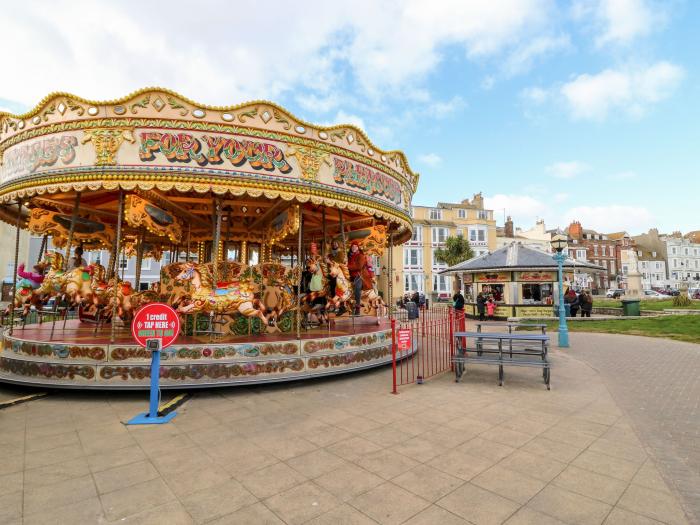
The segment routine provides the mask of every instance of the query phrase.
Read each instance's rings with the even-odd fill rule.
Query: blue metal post
[[[563,263],[565,259],[565,255],[562,251],[558,251],[554,256],[554,257],[558,264],[559,303],[559,317],[558,340],[558,346],[561,348],[569,348],[569,337],[564,300],[563,283]]]
[[[149,415],[150,418],[158,418],[159,392],[160,359],[160,350],[153,352],[152,353],[151,373],[150,390]]]
[[[171,412],[163,416],[158,416],[159,400],[160,389],[159,388],[160,364],[160,357],[161,344],[160,340],[151,339],[147,341],[147,348],[151,350],[152,357],[151,370],[150,391],[149,412],[140,414],[129,420],[127,424],[131,425],[142,424],[160,424],[167,423],[176,416],[176,412]]]

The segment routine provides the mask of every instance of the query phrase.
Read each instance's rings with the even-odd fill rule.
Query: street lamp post
[[[558,340],[558,344],[560,348],[569,348],[569,338],[564,301],[563,282],[563,263],[566,257],[563,251],[567,245],[567,237],[560,233],[554,235],[551,242],[552,246],[556,253],[553,257],[558,264],[559,303],[559,317]]]

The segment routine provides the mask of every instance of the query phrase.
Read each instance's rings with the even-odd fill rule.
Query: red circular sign
[[[142,307],[135,313],[131,327],[133,336],[137,343],[145,348],[147,339],[161,339],[161,346],[163,349],[169,346],[175,341],[179,334],[180,328],[180,320],[175,310],[166,304],[160,303],[149,303]]]

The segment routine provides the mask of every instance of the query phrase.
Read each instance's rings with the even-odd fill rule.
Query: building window
[[[404,267],[422,267],[422,249],[418,248],[404,248]]]
[[[578,249],[580,250],[576,250],[576,259],[582,260],[586,260],[586,250],[584,250]]]
[[[659,270],[660,268],[660,264],[661,263],[657,262],[655,264],[655,269]]]
[[[479,210],[477,213],[477,217],[480,219],[488,220],[489,218],[489,212],[486,210]]]
[[[435,269],[440,269],[445,268],[447,267],[446,263],[440,262],[436,260],[435,253],[435,249],[433,249],[432,252],[432,267]]]
[[[616,274],[616,266],[615,261],[610,260],[610,273],[612,274]]]
[[[404,292],[423,292],[423,273],[409,273],[404,275]]]
[[[119,269],[123,270],[127,269],[128,265],[128,258],[122,255],[121,255],[119,259]]]
[[[594,256],[598,256],[598,245],[594,245],[593,248]]]
[[[458,209],[458,218],[464,219],[467,218],[467,210],[463,209]]]
[[[429,216],[431,220],[441,220],[442,218],[442,211],[441,209],[431,208],[430,210],[430,214]]]
[[[464,237],[464,230],[461,228],[457,228],[456,231],[456,235],[459,237]]]
[[[689,255],[689,249],[687,248],[685,248],[685,255]]]
[[[522,286],[522,294],[523,302],[527,304],[540,304],[547,303],[551,304],[552,290],[552,285],[548,283],[536,284],[538,283],[524,283]]]
[[[674,247],[672,247],[672,254],[675,255],[676,253],[676,248]]]
[[[152,261],[153,259],[149,257],[150,258],[146,258],[142,259],[141,271],[142,270],[151,270]]]
[[[421,243],[422,241],[422,227],[420,226],[415,226],[411,240],[412,242]]]
[[[438,227],[434,227],[430,230],[432,230],[432,243],[437,244],[444,243],[449,235],[449,230],[446,228]]]
[[[433,292],[441,293],[450,292],[451,290],[451,280],[449,276],[441,275],[433,275]]]
[[[602,246],[601,247],[601,255],[604,257],[606,257],[606,246],[604,245]]]

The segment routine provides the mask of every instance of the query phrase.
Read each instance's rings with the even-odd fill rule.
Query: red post
[[[392,341],[392,373],[393,385],[392,394],[398,394],[397,387],[397,367],[396,344],[396,329],[395,325],[396,321],[392,317],[391,321]]]

